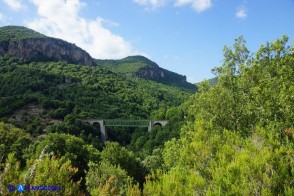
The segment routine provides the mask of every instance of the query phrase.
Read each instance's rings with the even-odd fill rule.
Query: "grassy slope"
[[[144,67],[157,68],[159,67],[156,63],[142,56],[131,56],[118,60],[95,60],[95,62],[99,65],[108,69],[116,73],[133,73],[139,71],[139,69]]]

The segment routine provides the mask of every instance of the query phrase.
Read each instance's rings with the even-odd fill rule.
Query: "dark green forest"
[[[62,187],[59,192],[48,192],[53,195],[214,195],[294,195],[294,50],[289,47],[288,36],[263,44],[255,54],[247,50],[245,40],[242,36],[236,39],[233,46],[225,46],[223,50],[223,64],[211,70],[217,78],[217,82],[203,81],[197,85],[197,92],[174,86],[140,78],[128,77],[109,68],[115,61],[96,60],[97,66],[88,66],[72,64],[65,62],[32,62],[17,60],[7,54],[0,58],[0,195],[11,194],[7,188],[9,184],[44,185],[57,185]],[[87,118],[114,119],[164,119],[169,121],[165,127],[156,126],[149,132],[144,128],[109,128],[109,140],[104,143],[100,142],[100,128],[81,122]],[[24,195],[34,194],[38,195],[49,194],[44,191],[28,192],[24,191]]]

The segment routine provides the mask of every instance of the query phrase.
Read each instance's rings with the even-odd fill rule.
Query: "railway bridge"
[[[166,125],[168,121],[164,120],[135,120],[117,119],[84,119],[86,120],[82,120],[82,122],[91,124],[92,125],[95,123],[99,123],[100,127],[101,135],[101,141],[103,142],[107,140],[107,131],[106,127],[116,126],[119,127],[148,127],[148,131],[152,131],[151,130],[155,125],[159,125],[164,126]]]

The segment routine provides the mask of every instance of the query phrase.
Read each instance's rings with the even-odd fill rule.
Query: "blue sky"
[[[247,45],[250,51],[254,52],[259,48],[260,44],[275,40],[284,34],[289,35],[291,45],[294,39],[294,0],[47,0],[0,0],[0,26],[11,25],[19,25],[28,27],[52,37],[57,37],[76,44],[90,53],[94,58],[107,59],[117,59],[138,54],[146,56],[164,68],[187,76],[189,82],[196,82],[213,77],[211,71],[213,67],[221,65],[222,57],[222,50],[224,45],[231,46],[238,36],[243,35],[247,41]]]

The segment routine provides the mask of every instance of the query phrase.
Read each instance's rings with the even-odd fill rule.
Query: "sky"
[[[294,42],[294,0],[0,0],[0,26],[13,25],[25,26],[49,36],[59,38],[75,44],[88,52],[93,57],[99,59],[119,59],[133,55],[142,55],[157,63],[161,67],[186,76],[188,81],[193,83],[214,77],[210,69],[222,64],[223,55],[222,51],[224,46],[232,46],[235,38],[243,35],[251,52],[256,52],[261,44],[273,41],[285,34],[289,36],[289,46]]]

